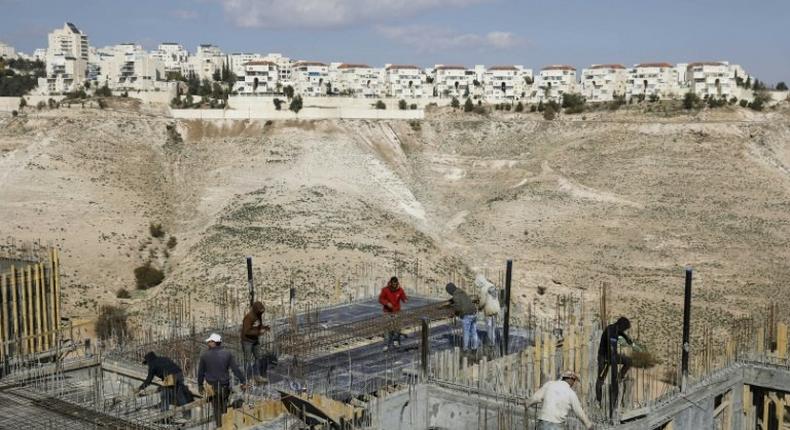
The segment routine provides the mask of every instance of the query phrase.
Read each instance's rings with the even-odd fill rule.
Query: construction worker
[[[241,389],[246,390],[246,380],[231,352],[222,347],[222,338],[218,333],[213,333],[206,340],[209,349],[200,356],[197,379],[200,395],[204,394],[211,402],[217,428],[221,427],[222,415],[227,411],[228,401],[231,391],[229,371],[232,371],[241,384]]]
[[[607,326],[601,336],[598,353],[598,371],[596,385],[596,400],[600,402],[602,398],[602,390],[604,382],[610,366],[613,363],[623,365],[619,372],[618,377],[621,382],[631,366],[631,359],[618,352],[618,342],[622,338],[625,343],[629,345],[633,345],[633,341],[626,332],[631,326],[628,318],[624,317],[620,317],[616,322]]]
[[[402,302],[405,303],[408,299],[404,290],[400,285],[397,276],[392,276],[387,284],[381,291],[379,297],[379,302],[383,307],[384,315],[393,316],[400,312]],[[386,351],[392,346],[398,348],[400,345],[400,340],[401,334],[399,330],[394,329],[389,331],[385,336],[386,340],[384,351]]]
[[[566,428],[564,424],[567,418],[568,413],[572,410],[579,420],[581,420],[586,429],[592,429],[593,425],[583,410],[577,395],[573,390],[573,387],[580,377],[575,373],[571,371],[566,371],[561,374],[560,380],[550,381],[545,384],[526,402],[526,408],[537,403],[542,403],[538,416],[538,430],[558,430]]]
[[[477,318],[477,308],[468,295],[462,290],[457,288],[455,284],[451,282],[446,285],[446,292],[452,296],[450,303],[456,315],[462,319],[463,331],[463,343],[462,347],[463,351],[476,351],[479,345],[476,322]]]
[[[164,411],[168,410],[171,404],[178,406],[182,406],[192,402],[193,396],[184,383],[182,369],[168,357],[158,356],[152,351],[145,354],[142,364],[147,365],[148,369],[147,377],[141,385],[136,389],[137,394],[142,391],[152,383],[154,377],[158,377],[162,381],[162,385],[160,389],[160,396],[161,400],[160,409]],[[185,414],[186,419],[190,416],[189,410]]]
[[[501,309],[494,284],[487,280],[484,275],[478,274],[475,280],[475,284],[478,288],[479,298],[478,308],[482,311],[485,318],[488,344],[495,347],[496,341],[496,330],[495,321]]]
[[[241,329],[241,342],[243,354],[245,372],[248,379],[252,376],[259,383],[265,382],[265,377],[268,369],[269,357],[261,353],[259,337],[266,331],[270,330],[269,325],[264,325],[262,319],[265,309],[264,303],[257,301],[253,303],[249,312],[244,316]]]

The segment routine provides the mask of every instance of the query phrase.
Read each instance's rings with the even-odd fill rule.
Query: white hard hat
[[[222,341],[222,339],[220,335],[216,333],[212,333],[205,341],[206,342],[210,342],[221,343]]]

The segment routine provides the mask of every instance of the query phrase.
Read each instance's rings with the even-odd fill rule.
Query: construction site
[[[298,304],[293,291],[284,307],[274,307],[263,316],[271,329],[260,340],[260,346],[271,358],[265,381],[249,380],[245,390],[236,388],[218,427],[203,395],[184,405],[161,408],[162,379],[140,392],[135,389],[148,375],[142,359],[149,351],[172,359],[183,371],[186,387],[197,394],[196,366],[210,333],[221,334],[224,347],[242,360],[239,332],[240,316],[223,312],[211,318],[224,323],[209,327],[197,327],[190,302],[168,303],[167,325],[127,328],[102,342],[91,342],[76,334],[73,321],[59,315],[59,253],[56,248],[33,247],[2,258],[0,378],[0,428],[7,429],[451,429],[534,429],[539,406],[527,402],[538,388],[569,370],[581,376],[577,393],[596,429],[715,429],[782,430],[789,426],[790,372],[787,325],[777,320],[774,306],[760,316],[740,320],[719,343],[707,337],[701,343],[690,340],[693,269],[678,274],[678,291],[684,292],[684,324],[676,347],[663,362],[632,352],[633,369],[620,376],[616,365],[602,381],[602,398],[595,399],[599,368],[598,339],[616,317],[608,314],[607,286],[592,294],[558,297],[552,318],[528,314],[521,325],[511,324],[510,305],[513,274],[519,268],[507,261],[495,282],[502,311],[495,319],[493,335],[478,324],[481,346],[473,351],[461,351],[463,332],[442,290],[433,285],[416,285],[402,311],[393,315],[382,314],[376,285],[358,287],[347,301],[319,306]],[[246,311],[258,291],[252,275],[252,260],[248,259],[248,280],[219,308]],[[395,330],[401,333],[400,347],[382,351],[384,333]],[[474,297],[473,281],[455,273],[447,276]],[[563,429],[584,429],[578,420],[570,416]]]

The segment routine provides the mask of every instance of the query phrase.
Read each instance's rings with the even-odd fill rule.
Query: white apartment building
[[[425,78],[423,71],[419,67],[412,65],[386,65],[385,70],[386,94],[392,97],[399,98],[421,98],[425,96],[423,89]]]
[[[599,64],[590,66],[589,68],[583,69],[581,79],[581,92],[588,102],[601,102],[612,101],[616,95],[625,96],[626,92],[626,84],[629,75],[627,70],[622,64]]]
[[[159,44],[157,50],[151,52],[151,56],[159,60],[163,65],[165,74],[180,74],[185,77],[189,71],[188,63],[189,61],[189,53],[182,44],[171,42],[166,42]]]
[[[487,102],[492,103],[511,102],[519,98],[525,83],[518,67],[511,65],[501,65],[489,67],[483,77],[484,93],[484,97]]]
[[[280,93],[279,66],[275,63],[270,61],[260,60],[255,60],[249,62],[244,65],[244,72],[242,76],[243,80],[238,80],[233,89],[241,95],[264,94]]]
[[[701,97],[709,96],[719,98],[724,97],[728,99],[736,94],[737,90],[734,71],[727,62],[696,62],[687,65],[686,79],[689,90]]]
[[[164,63],[156,56],[150,55],[139,45],[132,43],[125,43],[98,50],[99,66],[98,85],[107,84],[111,89],[120,90],[141,90],[146,91],[153,90],[156,86],[155,82],[165,80],[165,70]]]
[[[678,86],[677,70],[673,65],[668,63],[659,62],[657,63],[643,63],[635,65],[631,71],[627,83],[627,97],[637,97],[641,95],[648,97],[652,95],[656,95],[662,99],[671,98],[677,98],[682,89]]]
[[[262,59],[262,55],[255,53],[232,53],[227,56],[227,65],[231,72],[236,76],[238,81],[245,81],[246,67],[248,63]]]
[[[10,59],[15,59],[17,56],[15,49],[15,48],[2,42],[0,42],[0,57],[4,57]]]
[[[197,47],[196,55],[189,58],[189,66],[201,81],[202,79],[212,80],[215,72],[221,69],[226,62],[226,57],[219,47],[209,44],[202,44]]]
[[[534,83],[531,98],[535,103],[551,101],[562,102],[562,94],[579,92],[576,75],[576,69],[568,65],[550,65],[542,68]]]
[[[366,64],[358,64],[344,63],[337,66],[336,73],[333,78],[334,92],[339,94],[363,98],[378,98],[383,96],[384,90],[381,71]]]
[[[295,92],[304,96],[319,96],[327,94],[327,83],[331,83],[328,78],[329,76],[329,65],[320,62],[302,61],[293,65],[291,75],[291,81],[294,88]]]
[[[458,65],[438,65],[435,67],[434,86],[436,89],[435,95],[439,97],[452,97],[463,98],[471,96],[474,77],[473,73],[468,75],[466,67]]]
[[[39,90],[49,93],[61,93],[75,90],[81,87],[86,80],[89,51],[88,37],[83,33],[72,23],[65,23],[63,28],[55,30],[48,35],[48,47],[46,51],[46,66],[47,76],[39,79]]]

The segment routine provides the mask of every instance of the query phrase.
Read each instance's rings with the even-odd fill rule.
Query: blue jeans
[[[462,316],[463,334],[463,351],[472,350],[477,350],[479,345],[479,341],[477,332],[476,321],[476,314],[469,315]]]
[[[539,420],[538,423],[538,430],[562,430],[565,426],[562,424]]]

